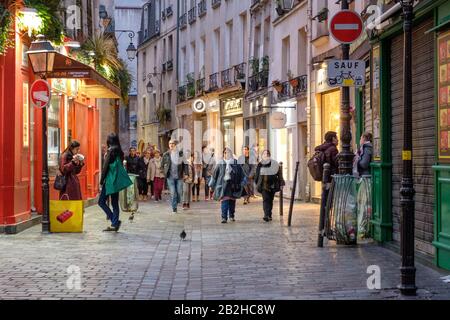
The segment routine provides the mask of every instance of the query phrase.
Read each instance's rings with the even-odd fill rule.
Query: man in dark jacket
[[[329,163],[331,167],[331,175],[338,173],[338,164],[337,157],[339,152],[337,148],[338,144],[337,133],[332,131],[330,131],[325,134],[325,142],[321,145],[317,146],[314,151],[320,151],[324,152],[325,156],[324,163]]]
[[[129,150],[129,155],[125,158],[126,162],[126,168],[128,173],[139,175],[138,169],[139,165],[139,157],[136,152],[136,149],[133,147],[132,146]]]
[[[250,202],[250,197],[254,196],[254,176],[255,178],[257,164],[258,164],[256,155],[254,153],[250,153],[250,150],[248,146],[244,146],[243,151],[244,154],[238,159],[238,163],[242,166],[244,172],[247,177],[247,183],[244,188],[245,188],[246,194],[244,198],[244,205]]]
[[[162,166],[165,176],[167,180],[167,185],[170,191],[171,197],[171,201],[172,209],[173,213],[177,213],[177,205],[181,202],[183,191],[183,180],[188,174],[188,169],[183,158],[183,151],[177,149],[177,145],[178,141],[174,140],[169,140],[169,150],[163,154],[162,162]]]

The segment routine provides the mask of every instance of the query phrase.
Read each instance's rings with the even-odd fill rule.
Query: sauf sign
[[[365,61],[361,60],[329,60],[327,64],[327,82],[330,87],[359,87],[365,85]]]

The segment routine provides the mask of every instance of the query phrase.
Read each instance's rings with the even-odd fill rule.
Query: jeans
[[[272,214],[273,204],[275,192],[263,190],[262,195],[263,199],[263,203],[264,217],[272,217]]]
[[[205,179],[205,188],[204,186],[205,194],[205,198],[209,198],[210,194],[210,192],[209,183],[211,178],[210,176],[208,177],[205,176],[204,181]]]
[[[144,178],[138,177],[138,183],[139,195],[145,195],[145,197],[148,193],[148,184],[146,178]]]
[[[222,219],[227,220],[229,216],[230,219],[235,217],[235,212],[236,200],[232,199],[228,200],[222,200],[221,203]]]
[[[194,183],[192,186],[192,194],[193,196],[197,195],[197,197],[199,196],[200,192],[200,184],[201,180],[200,177],[197,181],[197,183]]]
[[[183,191],[183,180],[179,179],[175,179],[169,178],[167,180],[167,184],[170,191],[171,197],[171,202],[173,211],[176,211],[177,207],[178,204],[181,203],[182,199]]]
[[[117,227],[119,222],[119,216],[120,212],[119,205],[119,193],[115,193],[108,196],[106,196],[106,187],[104,186],[103,185],[99,199],[98,204],[103,210],[106,213],[107,217],[111,222],[112,227]],[[112,207],[113,207],[113,211],[112,212],[109,206],[108,207],[107,201],[110,196]]]

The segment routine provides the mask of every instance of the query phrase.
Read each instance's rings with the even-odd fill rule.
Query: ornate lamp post
[[[415,283],[415,275],[416,269],[414,265],[414,259],[415,243],[414,245],[415,231],[415,206],[414,197],[415,193],[413,181],[412,146],[412,34],[413,12],[413,0],[400,0],[403,11],[404,45],[403,87],[404,119],[404,137],[402,154],[403,166],[403,173],[400,192],[401,198],[401,253],[402,257],[401,276],[401,283],[398,287],[403,295],[415,295],[417,289]]]
[[[27,52],[34,73],[39,75],[45,81],[47,73],[53,71],[54,59],[56,54],[55,50],[49,41],[45,40],[43,35],[38,36],[36,41],[32,42],[30,48]],[[48,150],[47,144],[48,140],[47,133],[47,107],[42,107],[42,158],[43,162],[42,171],[42,197],[43,205],[42,228],[42,233],[50,233],[49,207],[49,180],[47,156]]]

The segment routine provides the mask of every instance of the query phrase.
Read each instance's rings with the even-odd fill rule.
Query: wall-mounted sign
[[[33,103],[34,106],[38,108],[42,108],[46,107],[50,103],[51,91],[50,87],[47,81],[39,79],[34,82],[31,87],[30,92],[31,99]]]
[[[341,10],[332,17],[330,21],[330,32],[333,38],[337,41],[344,44],[349,44],[357,40],[361,36],[363,29],[364,25],[360,15],[354,11],[348,10]]]
[[[224,116],[228,116],[242,114],[242,99],[230,99],[232,100],[224,101],[223,104],[222,115]]]
[[[329,60],[327,63],[327,82],[330,87],[357,87],[364,86],[365,82],[365,61],[361,60]]]
[[[273,112],[270,117],[270,123],[272,128],[275,129],[281,129],[285,127],[287,119],[286,114],[282,112]]]
[[[206,104],[204,100],[198,99],[199,100],[195,100],[192,105],[192,110],[197,113],[202,113],[206,111]]]

